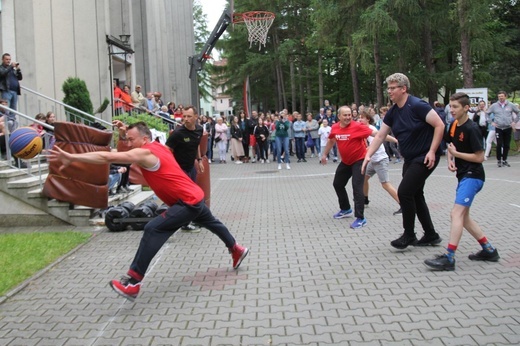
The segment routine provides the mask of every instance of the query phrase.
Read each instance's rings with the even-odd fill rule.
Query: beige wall
[[[133,88],[136,83],[143,85],[144,90],[163,92],[163,100],[189,103],[190,92],[188,56],[194,54],[192,14],[192,0],[21,0],[2,0],[2,11],[0,16],[1,32],[0,48],[2,52],[9,52],[20,64],[24,78],[22,82],[24,86],[61,101],[63,97],[61,87],[65,79],[71,76],[83,79],[89,89],[95,110],[106,96],[110,99],[111,87],[108,50],[106,34],[118,38],[121,33],[131,33],[131,44],[136,53],[129,60],[127,71],[122,76]],[[52,106],[27,97],[27,115],[33,115]],[[121,71],[122,63],[115,62],[114,72]],[[103,112],[103,119],[110,120],[110,111]],[[24,110],[24,97],[21,97],[19,110]]]

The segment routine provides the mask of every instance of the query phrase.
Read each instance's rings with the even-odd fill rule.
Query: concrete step
[[[49,173],[45,173],[40,176],[29,176],[25,178],[14,180],[12,180],[7,183],[7,187],[10,189],[22,188],[26,188],[29,189],[44,183]]]

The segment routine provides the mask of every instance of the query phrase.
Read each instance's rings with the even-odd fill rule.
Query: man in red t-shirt
[[[201,188],[192,181],[180,167],[167,147],[157,142],[152,140],[151,132],[144,122],[140,122],[127,126],[117,120],[113,123],[119,130],[121,138],[126,138],[133,148],[125,152],[109,152],[105,151],[74,154],[66,152],[55,146],[53,150],[50,150],[48,156],[51,161],[61,161],[64,167],[74,162],[81,162],[95,164],[113,163],[128,164],[136,163],[140,168],[144,178],[157,197],[169,206],[167,210],[147,223],[137,252],[128,272],[128,277],[123,277],[120,281],[112,280],[109,285],[119,294],[130,300],[134,300],[138,295],[142,281],[152,260],[167,240],[182,226],[192,221],[196,222],[218,236],[228,248],[232,256],[234,269],[238,268],[243,260],[248,254],[249,250],[239,245],[224,224],[214,217],[204,202],[204,194]]]
[[[326,165],[328,153],[336,143],[341,157],[341,161],[336,170],[333,185],[339,200],[340,211],[332,216],[336,219],[339,219],[353,216],[354,212],[352,211],[347,192],[345,188],[351,177],[354,197],[355,215],[356,218],[350,227],[356,229],[363,227],[367,224],[364,214],[364,195],[363,190],[364,180],[364,176],[361,172],[362,164],[366,153],[367,145],[367,137],[376,135],[377,131],[371,129],[367,126],[352,120],[352,111],[350,107],[346,106],[342,106],[338,110],[337,116],[338,122],[332,126],[328,141],[321,158],[321,163]]]

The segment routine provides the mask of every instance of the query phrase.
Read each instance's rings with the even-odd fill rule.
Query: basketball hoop
[[[245,23],[248,31],[248,40],[250,43],[250,49],[253,43],[259,43],[259,51],[262,45],[266,46],[266,42],[268,31],[273,22],[275,18],[275,14],[271,12],[261,11],[252,11],[239,14],[233,14],[233,23]]]

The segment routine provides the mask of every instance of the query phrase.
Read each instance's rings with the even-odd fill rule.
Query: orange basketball
[[[10,135],[9,142],[9,146],[12,153],[15,157],[22,159],[29,159],[33,158],[41,152],[43,148],[43,142],[41,138],[36,130],[30,127],[22,127],[17,129]]]

